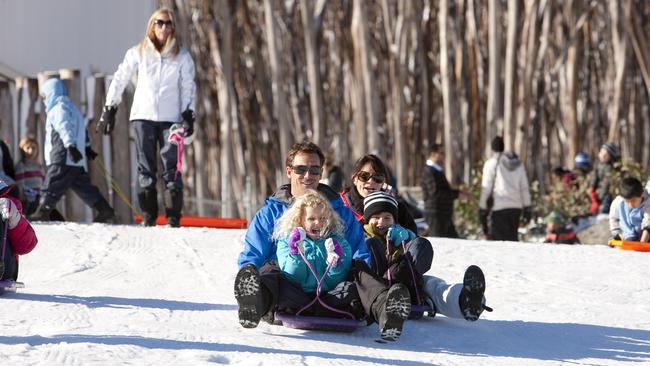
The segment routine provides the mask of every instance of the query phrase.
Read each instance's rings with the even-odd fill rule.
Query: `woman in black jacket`
[[[355,164],[351,178],[351,186],[344,189],[340,195],[345,205],[351,209],[361,225],[365,224],[363,217],[364,203],[364,198],[370,194],[377,191],[385,191],[393,194],[393,188],[387,184],[388,174],[388,170],[380,158],[373,154],[369,154],[360,158]],[[404,200],[397,195],[398,207],[398,215],[396,220],[399,224],[415,233],[418,232],[416,223],[409,211]]]

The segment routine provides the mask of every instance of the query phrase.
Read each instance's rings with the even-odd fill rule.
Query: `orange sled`
[[[650,252],[650,243],[644,242],[629,241],[617,240],[609,240],[608,245],[615,248],[623,250],[630,250],[644,252]]]
[[[228,218],[210,217],[188,216],[182,216],[180,222],[180,227],[206,227],[211,228],[234,229],[242,229],[247,227],[247,220],[240,218]],[[156,225],[167,225],[167,220],[165,216],[158,216],[156,220]],[[143,222],[140,215],[136,215],[133,220],[137,223]]]

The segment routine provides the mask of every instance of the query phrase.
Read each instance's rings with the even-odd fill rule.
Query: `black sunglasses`
[[[298,175],[304,175],[307,171],[312,175],[320,175],[321,173],[321,166],[317,166],[295,165],[297,166],[292,166],[291,169]]]
[[[376,183],[384,183],[385,181],[385,176],[380,174],[372,174],[368,172],[364,171],[362,171],[357,174],[357,178],[363,182],[367,182],[371,179]]]
[[[161,28],[166,25],[169,29],[170,28],[173,26],[173,22],[170,20],[164,21],[166,20],[156,19],[154,22],[155,25]]]

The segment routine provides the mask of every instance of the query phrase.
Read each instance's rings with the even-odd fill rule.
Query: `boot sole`
[[[385,308],[386,314],[386,321],[384,325],[380,330],[381,338],[387,341],[395,341],[401,336],[404,321],[406,320],[411,311],[411,303],[408,288],[400,284],[398,284],[391,287],[388,291]]]
[[[461,299],[460,303],[464,303],[465,305],[461,310],[466,320],[475,321],[479,318],[483,310],[483,298],[485,290],[485,280],[483,272],[478,266],[472,265],[465,271],[463,282],[463,288],[460,295]]]
[[[257,299],[260,288],[260,279],[259,274],[256,268],[252,266],[244,266],[238,273],[235,279],[234,292],[235,297],[238,303],[238,308],[239,323],[245,328],[255,328],[259,323],[261,316],[257,310]]]

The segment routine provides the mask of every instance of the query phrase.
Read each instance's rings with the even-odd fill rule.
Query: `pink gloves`
[[[327,261],[328,265],[332,265],[334,267],[338,266],[341,262],[342,256],[343,258],[344,253],[338,241],[332,238],[328,238],[325,242],[325,247],[327,251]]]
[[[293,255],[299,254],[299,248],[301,248],[303,242],[306,236],[305,230],[301,227],[296,227],[292,229],[292,230],[288,238],[289,253]]]

